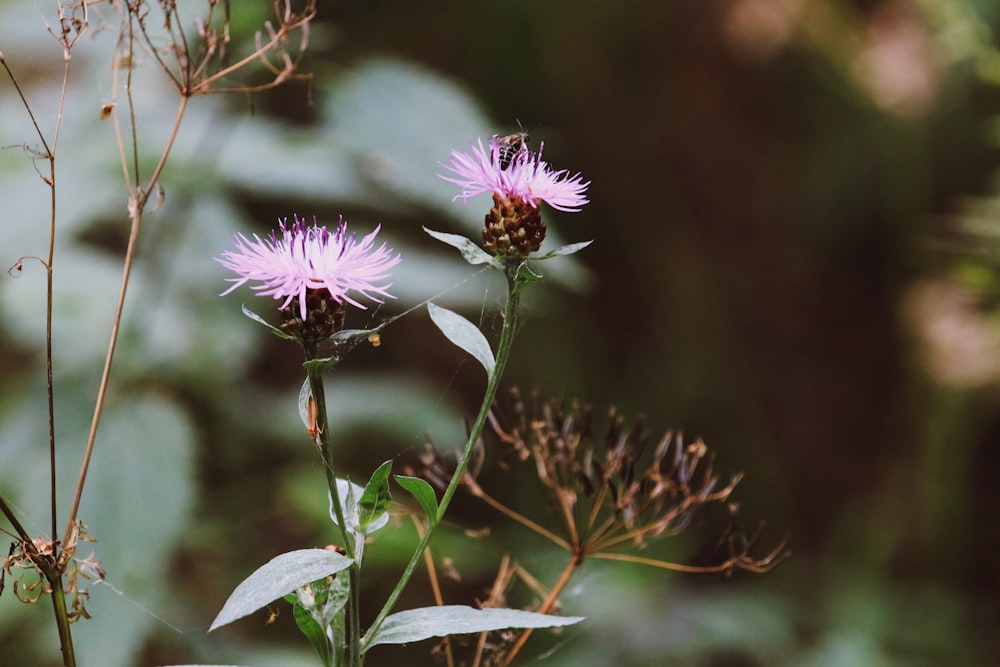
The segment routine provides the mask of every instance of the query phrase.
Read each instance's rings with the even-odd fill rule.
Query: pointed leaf
[[[495,365],[494,356],[487,340],[480,330],[463,316],[428,301],[428,311],[434,323],[451,342],[477,359],[487,372],[491,374]]]
[[[334,342],[345,342],[350,341],[356,338],[367,338],[372,335],[379,332],[379,328],[377,327],[372,329],[345,329],[338,331],[331,336],[330,340]]]
[[[250,614],[300,587],[345,569],[353,562],[341,554],[323,549],[303,549],[279,555],[257,570],[237,586],[210,627],[210,631]]]
[[[473,265],[484,264],[488,264],[498,269],[502,268],[498,261],[491,255],[470,239],[460,235],[442,232],[438,232],[424,227],[424,231],[429,235],[441,241],[458,249],[466,261]]]
[[[532,257],[532,259],[539,260],[547,259],[558,256],[564,256],[574,254],[587,247],[593,243],[593,239],[588,241],[580,242],[564,245],[550,251],[543,255]]]
[[[300,604],[296,602],[293,607],[293,616],[298,628],[307,638],[320,657],[324,665],[332,664],[333,656],[331,655],[330,646],[324,631],[306,609]]]
[[[300,417],[308,430],[311,426],[309,412],[309,400],[312,398],[311,387],[308,377],[303,382],[298,399],[298,408]]]
[[[519,283],[528,284],[542,279],[542,275],[536,272],[529,266],[527,262],[523,262],[518,268],[516,275],[516,279]]]
[[[269,323],[259,315],[250,310],[243,303],[241,306],[243,314],[262,325],[275,335],[287,340],[295,340],[295,338],[287,334]]]
[[[520,610],[499,608],[476,609],[472,607],[459,605],[448,605],[407,610],[388,616],[373,638],[365,643],[368,647],[383,644],[401,644],[455,634],[466,634],[510,628],[539,628],[565,626],[583,621],[583,617],[560,617]]]
[[[392,460],[388,460],[379,466],[373,474],[365,488],[363,493],[358,503],[360,529],[367,532],[368,528],[374,520],[386,514],[391,498],[389,483],[388,479],[391,471]]]
[[[423,479],[415,477],[396,475],[395,480],[402,488],[410,493],[418,502],[426,515],[433,524],[437,521],[438,505],[437,498],[435,492],[429,483]]]
[[[312,359],[303,363],[303,367],[307,369],[316,368],[320,370],[324,370],[337,364],[341,360],[335,356],[331,356],[331,357]]]
[[[359,499],[364,495],[364,489],[348,480],[337,478],[338,495],[341,500],[347,529],[353,533],[361,533],[365,535],[372,533],[382,528],[388,523],[389,517],[388,512],[383,511],[381,515],[375,517],[369,524],[365,530],[361,529],[358,506]],[[338,524],[331,496],[329,500],[329,513],[334,525]]]

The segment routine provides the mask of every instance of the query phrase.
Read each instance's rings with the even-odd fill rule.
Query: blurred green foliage
[[[651,429],[683,428],[716,450],[716,468],[748,473],[736,493],[746,520],[767,519],[764,541],[792,535],[793,558],[766,576],[696,577],[608,563],[588,563],[562,598],[563,610],[592,620],[528,644],[551,665],[987,665],[997,652],[996,488],[1000,354],[997,302],[997,10],[993,3],[964,0],[796,2],[789,0],[459,3],[324,2],[303,67],[315,77],[259,96],[194,99],[164,177],[164,205],[147,216],[83,513],[112,586],[92,586],[91,619],[74,626],[86,665],[108,667],[196,662],[292,667],[313,662],[289,615],[253,617],[206,637],[204,631],[234,585],[275,554],[331,540],[322,472],[295,413],[302,372],[298,353],[239,314],[249,290],[218,300],[225,274],[213,260],[237,230],[263,234],[292,212],[331,222],[342,212],[355,232],[381,225],[387,242],[403,252],[391,304],[351,315],[348,327],[369,326],[431,297],[497,333],[503,285],[422,234],[421,226],[473,236],[489,203],[451,203],[454,188],[434,176],[452,149],[523,124],[551,162],[592,179],[591,204],[575,216],[546,211],[551,245],[594,238],[584,253],[541,265],[550,281],[529,289],[524,327],[516,344],[507,382],[647,415]],[[113,133],[98,111],[112,96],[113,31],[105,28],[77,48],[60,141],[54,344],[61,514],[71,495],[110,325],[128,219]],[[482,388],[481,371],[456,353],[420,309],[384,329],[381,348],[359,347],[329,375],[328,398],[343,470],[360,481],[385,459],[412,460],[429,432],[441,449],[456,448]],[[44,275],[30,260],[19,277],[0,280],[0,488],[38,535],[48,526],[43,340]],[[435,545],[463,577],[444,590],[455,604],[483,598],[504,551],[551,586],[564,558],[471,500],[459,500]],[[0,265],[45,252],[49,200],[25,145],[36,143],[23,107],[6,80],[0,95]],[[53,127],[62,52],[46,35],[38,3],[3,0],[0,46],[46,133]],[[11,666],[56,664],[58,656],[48,605],[17,605],[8,591],[0,600],[0,661]],[[149,62],[141,62],[138,116],[142,155],[153,161],[164,143],[177,99]],[[368,551],[367,595],[383,600],[415,537],[401,518]],[[713,562],[713,525],[653,553],[685,562]],[[232,3],[237,42],[246,44],[269,2]],[[422,664],[428,644],[372,652],[370,664]],[[482,483],[507,500],[528,497],[530,482],[486,472]],[[415,580],[403,606],[427,604],[430,590]],[[461,526],[492,527],[491,536],[470,541]]]

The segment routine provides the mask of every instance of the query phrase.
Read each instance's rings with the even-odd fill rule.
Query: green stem
[[[56,623],[60,639],[64,667],[76,667],[75,652],[70,627],[70,622],[67,611],[61,573],[55,572],[47,578],[52,588],[52,599]]]
[[[332,444],[329,433],[329,424],[322,373],[322,366],[308,363],[306,367],[312,397],[316,407],[316,426],[318,433],[321,454],[335,516],[337,520],[347,557],[354,560],[356,552],[345,519],[342,503],[338,493],[337,480],[332,467]],[[348,569],[350,590],[348,619],[350,636],[348,646],[350,667],[360,667],[360,569],[356,560]],[[309,362],[318,358],[316,345],[304,343],[305,355]],[[340,656],[336,656],[337,664],[340,664]]]
[[[486,391],[479,411],[454,474],[439,503],[437,515],[431,522],[418,544],[399,581],[376,618],[366,633],[361,651],[367,649],[367,641],[375,637],[379,628],[391,612],[421,559],[434,531],[435,526],[440,523],[461,481],[486,422],[511,350],[515,332],[520,292],[528,282],[518,277],[524,261],[510,263],[506,269],[507,287],[507,296],[503,322],[494,368],[489,376]]]

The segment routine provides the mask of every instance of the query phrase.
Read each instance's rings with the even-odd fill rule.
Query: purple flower
[[[450,164],[440,164],[444,168],[453,173],[454,177],[439,174],[440,178],[462,187],[463,191],[453,199],[466,199],[483,193],[492,192],[507,200],[520,200],[534,208],[538,208],[538,202],[543,201],[555,209],[570,212],[579,211],[588,201],[584,194],[590,182],[583,182],[580,173],[570,176],[567,170],[553,171],[542,158],[543,143],[536,154],[520,143],[516,148],[503,145],[501,137],[495,136],[489,141],[490,149],[486,150],[481,139],[471,146],[471,153],[452,150]]]
[[[240,276],[226,279],[234,284],[221,294],[228,294],[245,283],[252,281],[251,288],[261,296],[272,296],[276,299],[284,298],[281,309],[285,308],[297,297],[302,320],[307,319],[306,296],[308,290],[326,289],[334,301],[349,304],[364,309],[363,305],[350,296],[351,292],[381,304],[379,297],[394,298],[387,290],[391,285],[389,270],[402,259],[384,244],[375,249],[374,244],[379,227],[359,241],[346,233],[346,223],[341,215],[337,229],[332,233],[324,226],[319,226],[315,220],[311,226],[294,215],[294,222],[289,226],[287,219],[280,221],[279,229],[272,232],[269,239],[262,239],[255,234],[252,240],[237,232],[235,238],[236,251],[225,251],[215,260]]]

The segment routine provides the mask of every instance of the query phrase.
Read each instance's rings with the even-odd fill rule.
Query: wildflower
[[[464,199],[491,192],[495,204],[487,216],[483,236],[486,249],[498,255],[526,256],[538,250],[545,235],[545,224],[541,219],[539,204],[543,202],[558,210],[575,213],[588,202],[585,192],[590,183],[583,181],[580,174],[570,175],[568,170],[555,171],[542,159],[543,143],[535,153],[528,148],[526,135],[519,133],[516,141],[494,135],[489,142],[489,151],[485,148],[481,139],[471,146],[471,152],[452,151],[450,163],[441,165],[455,176],[438,175],[443,179],[459,186],[463,191],[453,199]]]
[[[278,230],[272,232],[269,239],[262,239],[255,234],[252,240],[237,232],[235,238],[236,251],[225,251],[216,261],[238,274],[238,278],[226,278],[234,284],[221,294],[225,295],[248,282],[258,295],[284,299],[279,309],[286,312],[293,301],[297,301],[299,318],[305,322],[311,308],[328,299],[340,306],[346,303],[359,308],[366,308],[351,294],[382,303],[380,298],[395,298],[387,291],[391,284],[389,270],[400,262],[400,256],[383,244],[376,248],[375,240],[379,227],[359,241],[346,233],[346,223],[341,215],[336,231],[332,232],[314,221],[311,226],[295,215],[291,224],[285,219],[280,221]]]

